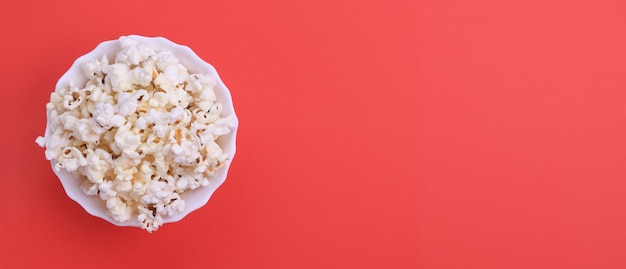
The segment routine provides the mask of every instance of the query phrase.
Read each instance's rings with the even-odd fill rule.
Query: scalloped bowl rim
[[[158,51],[170,50],[191,73],[208,73],[216,78],[217,84],[214,89],[218,102],[222,103],[225,115],[233,115],[237,124],[230,134],[221,137],[217,140],[224,152],[229,155],[229,161],[222,167],[216,170],[215,174],[210,178],[208,186],[186,191],[181,194],[181,198],[185,201],[185,208],[182,212],[163,218],[163,224],[177,222],[192,212],[206,205],[213,194],[225,181],[231,164],[236,152],[236,138],[238,126],[238,120],[235,113],[230,92],[221,79],[213,66],[202,59],[187,46],[177,44],[163,37],[148,37],[136,35],[129,35],[129,37],[149,46]],[[125,226],[142,227],[135,215],[127,222],[118,222],[108,215],[105,201],[96,196],[89,196],[80,191],[80,185],[85,179],[78,178],[63,169],[57,172],[53,170],[62,184],[65,191],[69,198],[76,202],[91,215],[101,218],[117,226]],[[121,48],[118,40],[109,40],[100,43],[91,51],[77,58],[68,70],[61,76],[56,85],[55,90],[66,86],[71,80],[78,85],[84,85],[88,79],[82,74],[81,66],[88,61],[99,59],[105,55],[109,58],[110,62]],[[47,119],[45,134],[49,135],[48,121]],[[52,168],[56,163],[53,159],[51,163]]]

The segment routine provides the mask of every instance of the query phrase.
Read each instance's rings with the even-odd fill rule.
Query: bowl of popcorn
[[[224,181],[235,153],[238,122],[230,93],[218,75],[214,67],[204,61],[188,47],[176,44],[162,37],[147,37],[132,35],[100,43],[94,50],[78,58],[70,68],[59,80],[46,105],[47,123],[44,136],[36,139],[37,144],[45,148],[45,154],[68,196],[79,204],[89,213],[119,226],[136,226],[152,233],[164,224],[178,221],[191,212],[205,205],[211,196]]]

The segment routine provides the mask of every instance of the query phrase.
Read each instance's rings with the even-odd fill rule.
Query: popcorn
[[[117,221],[122,222],[124,222],[130,220],[132,213],[132,209],[119,197],[110,197],[110,198],[106,200],[106,206],[111,212],[112,217]]]
[[[103,64],[105,66],[109,65],[108,64],[108,59],[104,56],[99,60],[97,60],[89,62],[82,66],[82,70],[84,75],[89,79],[96,79],[100,80],[103,76],[102,69]]]
[[[82,88],[71,83],[54,91],[47,106],[49,122],[46,136],[37,138],[36,143],[45,149],[46,159],[53,161],[56,172],[63,169],[82,178],[81,190],[87,195],[98,196],[105,204],[109,215],[118,222],[125,222],[135,217],[148,232],[156,231],[163,223],[163,219],[182,211],[186,205],[180,194],[186,191],[209,185],[211,176],[228,161],[229,157],[216,142],[219,137],[229,134],[236,126],[236,120],[233,115],[223,115],[222,104],[218,103],[213,89],[218,83],[214,77],[204,74],[191,74],[170,51],[157,51],[130,38],[123,37],[118,40],[122,48],[111,63],[106,56],[89,62],[82,66],[82,72],[88,80]]]
[[[119,127],[123,125],[126,119],[120,115],[116,115],[112,105],[108,103],[99,103],[95,105],[95,109],[92,114],[95,121],[98,125],[104,128],[109,129],[112,127]]]
[[[99,195],[102,200],[106,200],[110,198],[111,197],[116,197],[118,193],[114,190],[113,181],[108,180],[104,180],[103,182],[98,185],[98,191]]]
[[[63,97],[63,107],[67,109],[68,110],[72,110],[78,107],[82,103],[83,99],[83,97],[81,93],[77,87],[74,87],[71,83],[69,86],[69,90]]]

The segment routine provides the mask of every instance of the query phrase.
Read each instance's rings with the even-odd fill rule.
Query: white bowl
[[[217,72],[213,66],[203,60],[188,47],[174,43],[162,37],[147,37],[135,35],[130,35],[129,37],[149,46],[158,51],[165,50],[171,51],[191,73],[207,73],[215,77],[218,83],[214,89],[217,101],[222,103],[224,115],[233,115],[238,124],[234,109],[230,92],[219,77]],[[175,215],[163,218],[163,224],[178,221],[193,211],[205,205],[216,190],[225,180],[236,150],[236,140],[237,126],[230,134],[220,137],[217,142],[229,157],[229,161],[222,167],[216,170],[215,174],[209,180],[210,184],[205,187],[200,187],[194,190],[188,190],[181,194],[181,198],[185,201],[185,209]],[[87,196],[80,189],[81,184],[85,179],[76,177],[62,169],[58,172],[55,172],[68,196],[79,204],[91,215],[104,219],[118,226],[127,226],[142,227],[135,216],[125,222],[119,222],[107,215],[107,209],[104,201],[97,196]],[[64,75],[57,82],[56,89],[67,86],[69,81],[73,81],[78,86],[84,85],[87,81],[81,70],[81,66],[92,60],[101,58],[105,54],[111,62],[115,58],[115,54],[121,50],[118,39],[100,43],[94,50],[78,58]],[[46,136],[50,133],[47,125]],[[54,159],[50,164],[55,165]]]

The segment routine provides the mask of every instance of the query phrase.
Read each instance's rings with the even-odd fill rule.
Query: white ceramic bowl
[[[237,121],[230,92],[219,77],[214,67],[203,60],[188,47],[174,43],[162,37],[149,37],[130,35],[130,37],[157,50],[170,50],[191,73],[207,73],[215,77],[218,83],[214,89],[217,101],[223,104],[223,115],[233,115]],[[181,198],[185,200],[185,209],[177,214],[163,219],[164,224],[178,221],[193,211],[205,205],[211,196],[221,184],[225,181],[229,167],[234,157],[236,149],[236,140],[237,126],[230,134],[220,137],[217,142],[229,156],[229,161],[222,167],[216,170],[215,174],[209,180],[210,184],[206,187],[201,187],[194,190],[188,190],[181,194]],[[108,221],[118,226],[129,226],[142,227],[134,216],[129,221],[121,223],[108,216],[105,202],[98,197],[86,195],[80,190],[80,186],[84,179],[76,177],[62,169],[56,173],[62,184],[68,196],[79,204],[90,214]],[[81,66],[92,60],[101,58],[105,54],[112,63],[116,53],[121,50],[118,39],[100,43],[94,50],[78,58],[64,75],[57,82],[56,89],[67,86],[68,82],[72,81],[78,86],[84,85],[87,81],[81,70]],[[46,126],[46,136],[50,129]],[[52,167],[56,163],[52,160]]]

